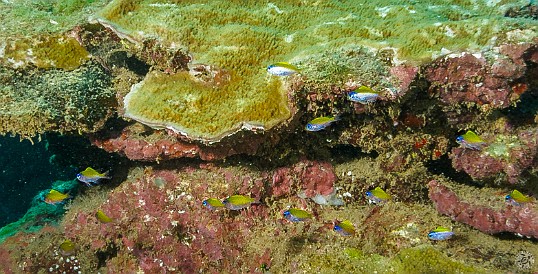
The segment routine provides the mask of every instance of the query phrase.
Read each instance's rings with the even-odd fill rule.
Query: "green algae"
[[[343,83],[353,82],[370,85],[382,91],[394,88],[393,80],[387,78],[389,66],[403,62],[420,63],[450,51],[476,51],[508,41],[527,40],[537,35],[517,35],[510,31],[529,30],[531,34],[537,27],[525,19],[506,19],[502,14],[511,4],[502,2],[481,4],[463,1],[455,6],[451,1],[419,4],[392,0],[382,3],[367,1],[278,1],[267,3],[236,1],[138,1],[114,0],[99,13],[97,20],[130,41],[140,45],[147,39],[155,39],[167,47],[178,49],[192,56],[192,66],[202,65],[212,67],[229,75],[232,80],[217,91],[219,98],[216,115],[209,105],[202,108],[178,110],[173,114],[151,113],[147,110],[126,108],[126,113],[135,112],[130,117],[154,127],[168,127],[198,139],[216,141],[229,133],[237,131],[241,124],[255,123],[265,130],[287,120],[287,110],[283,112],[280,106],[286,105],[286,98],[280,94],[279,102],[272,100],[275,96],[274,79],[268,80],[264,68],[275,62],[288,61],[297,65],[304,71],[300,76],[309,90],[320,91],[332,86],[342,88]],[[209,93],[206,88],[193,85],[191,80],[185,79],[178,85],[186,87],[174,97],[185,98]],[[154,95],[152,105],[163,104],[167,99]],[[245,106],[256,108],[251,112],[234,112]],[[376,52],[383,56],[384,63],[377,59]],[[206,121],[211,121],[209,128]]]
[[[10,0],[0,2],[0,21],[2,24],[2,32],[0,32],[0,38],[29,38],[54,33],[61,33],[70,30],[75,26],[86,22],[89,15],[96,11],[109,1],[103,0],[65,0],[51,1],[29,0]]]
[[[110,87],[110,78],[100,66],[93,64],[88,66],[84,66],[67,73],[56,70],[26,72],[24,73],[2,67],[0,67],[0,103],[0,134],[18,134],[23,137],[32,137],[50,131],[56,131],[61,133],[70,132],[93,132],[99,129],[110,116],[115,105],[115,95]]]
[[[501,158],[510,159],[510,156],[512,149],[517,148],[523,146],[519,141],[517,136],[507,136],[501,135],[496,137],[494,141],[487,146],[484,150],[486,154],[496,158]]]
[[[46,36],[30,39],[25,38],[12,41],[6,41],[2,53],[0,53],[0,61],[6,65],[14,68],[18,68],[26,66],[30,64],[42,69],[56,68],[68,70],[76,69],[89,59],[89,52],[79,44],[77,40],[71,37],[60,36]]]

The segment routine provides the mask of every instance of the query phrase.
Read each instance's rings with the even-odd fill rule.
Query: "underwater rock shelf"
[[[79,136],[105,155],[63,147],[70,165],[105,163],[111,170],[94,171],[107,179],[101,184],[83,184],[70,177],[73,190],[59,189],[62,200],[45,206],[65,214],[59,224],[34,209],[16,234],[17,224],[9,226],[9,237],[0,244],[1,265],[12,272],[69,271],[123,273],[191,272],[260,273],[296,272],[401,273],[476,273],[537,272],[538,246],[530,240],[501,239],[497,233],[538,238],[535,202],[538,177],[538,29],[535,3],[526,1],[491,0],[465,1],[302,1],[158,1],[154,0],[70,1],[36,1],[14,0],[0,2],[0,134],[10,134],[37,141],[44,132]],[[504,197],[517,188],[526,203],[518,204]],[[433,231],[451,232],[451,237],[435,242],[428,234]],[[236,195],[248,202],[238,205],[220,202]],[[334,230],[337,224],[349,226],[345,234]],[[465,176],[446,177],[459,171]],[[381,192],[386,198],[370,197]]]

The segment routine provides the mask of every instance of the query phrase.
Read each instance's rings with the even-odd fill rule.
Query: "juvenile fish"
[[[222,208],[226,205],[219,200],[215,198],[211,198],[204,200],[201,204],[209,209],[214,210],[218,208]]]
[[[304,210],[293,208],[291,208],[283,212],[283,217],[292,222],[301,222],[306,220],[312,218],[312,214]]]
[[[513,190],[511,193],[505,196],[505,201],[509,204],[513,205],[514,206],[522,206],[523,203],[528,203],[532,201],[532,198],[523,194],[517,190]]]
[[[52,189],[45,195],[43,200],[47,203],[53,205],[60,204],[64,202],[65,200],[69,198],[69,195],[67,194],[62,193],[56,190]]]
[[[270,74],[278,76],[287,76],[292,75],[299,72],[300,70],[295,66],[289,63],[285,62],[278,62],[276,63],[271,65],[267,67],[267,70]]]
[[[392,197],[388,194],[382,189],[380,187],[376,187],[374,190],[368,191],[366,192],[366,196],[368,200],[369,203],[378,205],[383,204],[392,198]]]
[[[231,210],[239,210],[248,207],[252,204],[254,203],[258,203],[259,202],[255,199],[247,196],[241,195],[233,195],[223,200],[222,204],[223,203],[225,207]]]
[[[98,210],[95,215],[98,220],[102,223],[108,223],[113,222],[113,219],[106,215],[102,210]]]
[[[112,178],[108,176],[108,172],[102,173],[100,173],[94,169],[88,166],[85,170],[77,174],[76,178],[80,181],[87,185],[89,187],[99,184],[100,180],[105,179],[110,179]]]
[[[379,97],[379,92],[375,91],[371,88],[364,85],[348,93],[347,97],[350,101],[357,102],[363,104],[367,104],[374,103]]]
[[[428,238],[431,240],[447,240],[453,237],[454,236],[454,232],[449,229],[445,227],[440,226],[433,230],[428,233]]]
[[[306,130],[314,132],[315,131],[319,131],[324,129],[329,126],[334,122],[338,121],[340,119],[336,116],[332,117],[323,116],[325,117],[319,117],[314,119],[308,123],[305,127]]]
[[[351,236],[355,234],[355,227],[349,220],[345,220],[335,224],[333,230],[343,236]]]
[[[486,145],[486,142],[482,139],[475,133],[474,132],[469,130],[464,134],[456,138],[456,142],[466,149],[479,150],[483,149],[481,148]]]

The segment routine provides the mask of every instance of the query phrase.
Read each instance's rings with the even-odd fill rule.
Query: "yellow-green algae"
[[[350,46],[359,49],[363,47],[385,51],[391,47],[395,52],[390,61],[394,63],[405,61],[415,63],[421,63],[441,54],[452,51],[476,51],[505,42],[527,41],[536,36],[536,26],[531,19],[514,19],[504,17],[504,12],[512,5],[523,4],[509,1],[432,1],[424,3],[390,0],[381,3],[377,1],[277,1],[260,3],[255,1],[147,1],[115,0],[104,8],[98,16],[99,20],[133,42],[140,42],[146,39],[157,39],[164,45],[182,50],[193,57],[192,64],[206,64],[227,72],[231,81],[216,88],[199,84],[184,73],[171,76],[153,74],[137,89],[138,95],[130,95],[126,115],[156,127],[168,127],[199,139],[217,140],[241,126],[252,124],[268,129],[289,116],[283,88],[263,70],[274,62],[285,61],[297,64],[324,66],[324,62],[330,63],[331,56],[322,52],[339,51]],[[158,78],[162,79],[161,90],[167,89],[165,97],[144,95],[146,88],[148,93],[155,94],[155,89],[147,87]],[[353,80],[362,84],[369,82],[382,83],[384,79],[353,75]],[[324,80],[322,73],[309,75],[305,72],[302,76],[312,83]],[[151,99],[138,103],[151,105],[153,109],[148,107],[136,108],[133,101]],[[328,58],[317,63],[312,59]],[[386,71],[381,71],[382,78],[386,75]],[[346,73],[338,70],[332,74]],[[183,109],[172,108],[176,104]],[[185,108],[193,104],[195,109]]]
[[[4,42],[0,42],[0,62],[8,66],[15,68],[19,68],[31,64],[37,67],[46,69],[51,68],[56,68],[68,70],[73,70],[81,65],[89,59],[89,52],[83,47],[79,43],[75,38],[69,37],[62,35],[51,35],[31,39],[25,38],[14,40],[8,40]]]
[[[110,87],[112,81],[101,66],[92,63],[69,72],[65,72],[60,70],[30,71],[21,72],[0,66],[0,134],[18,134],[23,137],[30,137],[50,131],[54,131],[62,133],[69,132],[93,132],[97,130],[103,125],[105,120],[110,117],[116,104],[115,94]]]
[[[146,76],[144,81],[134,86],[131,92],[125,97],[124,104],[126,110],[125,116],[132,118],[154,127],[169,128],[193,138],[210,141],[217,140],[241,127],[252,128],[269,128],[286,119],[291,115],[287,105],[286,94],[282,87],[281,82],[276,79],[269,79],[262,81],[257,77],[252,77],[244,82],[234,79],[242,77],[232,75],[230,81],[222,85],[213,85],[198,81],[187,72],[180,72],[170,75],[155,71]],[[245,89],[244,84],[250,88]]]
[[[87,17],[110,1],[106,0],[57,0],[53,1],[47,0],[6,0],[0,2],[0,23],[1,21],[0,42],[7,37],[12,38],[29,38],[54,33],[62,33],[70,30],[76,25],[87,22]]]

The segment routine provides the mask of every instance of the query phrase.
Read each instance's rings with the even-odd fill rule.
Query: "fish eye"
[[[207,205],[207,200],[205,200],[201,203],[205,206]]]
[[[291,215],[290,214],[290,212],[288,211],[286,211],[282,214],[285,216]]]

